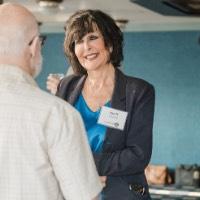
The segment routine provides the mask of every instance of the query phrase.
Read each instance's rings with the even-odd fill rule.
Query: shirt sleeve
[[[48,153],[50,161],[56,177],[58,181],[64,197],[68,200],[90,200],[96,196],[101,192],[102,186],[99,179],[87,139],[85,131],[82,120],[80,116],[77,111],[65,102],[65,106],[58,105],[53,108],[52,109],[47,122],[48,130],[47,137],[48,149]]]

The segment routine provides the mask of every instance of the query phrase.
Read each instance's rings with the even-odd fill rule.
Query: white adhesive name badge
[[[97,124],[98,123],[112,128],[123,130],[126,120],[128,112],[127,114],[127,112],[115,109],[103,106],[101,109]]]

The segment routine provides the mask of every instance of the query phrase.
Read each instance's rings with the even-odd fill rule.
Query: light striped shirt
[[[102,187],[94,163],[87,140],[84,127],[82,121],[78,112],[67,103],[62,100],[39,89],[33,78],[16,66],[0,65],[0,199],[5,200],[64,200],[91,200],[101,191]]]

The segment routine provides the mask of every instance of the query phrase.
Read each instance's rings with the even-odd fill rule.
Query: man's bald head
[[[0,28],[1,26],[0,33],[0,54],[18,54],[22,53],[26,45],[26,44],[33,36],[38,34],[38,27],[37,22],[33,14],[24,7],[17,4],[6,3],[1,5],[0,6]]]
[[[25,71],[32,76],[36,76],[40,71],[42,66],[41,45],[39,38],[39,34],[38,25],[36,20],[32,13],[22,6],[17,4],[8,3],[0,5],[0,28],[1,26],[0,33],[0,64],[14,65],[19,67]]]

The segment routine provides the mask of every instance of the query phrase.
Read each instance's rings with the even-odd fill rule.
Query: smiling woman
[[[152,132],[154,109],[154,89],[152,85],[143,80],[124,75],[118,68],[123,58],[122,48],[123,44],[123,36],[121,31],[112,18],[108,15],[99,10],[80,10],[73,14],[66,23],[66,32],[64,44],[65,53],[74,71],[74,75],[69,76],[62,79],[58,87],[57,95],[72,104],[80,113],[83,119],[87,133],[88,140],[92,151],[100,179],[105,186],[101,196],[101,200],[127,200],[150,199],[147,182],[144,174],[144,170],[150,160],[152,148]]]
[[[107,63],[111,63],[115,67],[119,67],[121,62],[123,58],[122,48],[123,42],[123,35],[121,31],[112,18],[106,14],[100,11],[91,10],[87,11],[81,10],[72,15],[71,17],[67,22],[65,28],[67,33],[64,44],[65,52],[76,74],[80,74],[82,73],[86,74],[86,69],[81,65],[77,59],[76,50],[80,45],[79,44],[84,42],[85,45],[90,44],[94,40],[96,41],[91,44],[96,44],[101,51],[104,50],[105,57],[108,57]],[[87,18],[78,20],[78,17],[82,18],[83,15]],[[98,46],[97,41],[102,46]],[[108,27],[111,26],[111,28]]]

